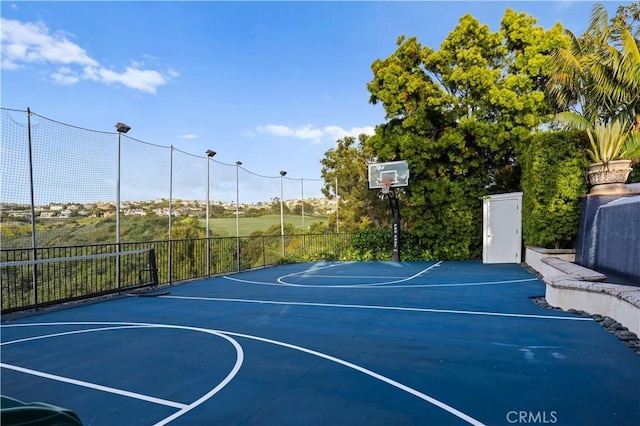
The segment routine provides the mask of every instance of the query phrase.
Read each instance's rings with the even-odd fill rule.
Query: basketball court
[[[2,324],[1,393],[26,402],[39,401],[74,410],[85,425],[338,424],[343,425],[424,424],[428,425],[546,423],[569,425],[635,424],[640,415],[640,358],[589,317],[540,308],[529,299],[544,294],[544,284],[519,265],[472,262],[323,262],[283,266],[195,281],[158,290],[155,297],[126,296],[21,318],[5,318]]]

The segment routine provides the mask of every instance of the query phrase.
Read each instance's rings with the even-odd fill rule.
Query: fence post
[[[301,178],[301,202],[302,228],[302,235],[303,233],[302,244],[303,252],[305,252],[305,221],[304,200],[304,178]]]
[[[169,203],[168,214],[169,218],[168,227],[168,281],[171,286],[172,283],[172,253],[173,249],[172,238],[172,211],[173,199],[172,195],[173,183],[173,156],[174,146],[170,144],[170,162],[169,179],[170,183],[169,192]]]
[[[151,278],[153,283],[156,287],[159,283],[157,266],[155,254],[155,249],[151,248],[149,252],[149,266],[151,273]]]
[[[242,161],[236,161],[236,244],[237,266],[237,271],[240,271],[240,248],[239,227],[239,169],[242,164]]]
[[[281,235],[281,244],[282,258],[285,258],[285,251],[284,230],[284,221],[283,214],[284,216],[283,205],[283,179],[287,172],[285,171],[280,171],[280,213]]]
[[[206,197],[206,274],[208,278],[210,275],[210,243],[209,239],[210,235],[210,226],[209,219],[210,213],[209,209],[210,205],[210,170],[209,151],[207,151],[207,155],[206,159],[207,163]]]
[[[119,122],[115,124],[117,135],[117,165],[116,188],[116,253],[121,253],[121,222],[120,218],[121,208],[121,135],[128,132],[131,128],[131,127],[123,123]],[[116,284],[119,289],[121,286],[121,261],[120,256],[116,256]]]
[[[32,135],[31,134],[31,112],[29,106],[27,109],[27,130],[29,165],[30,191],[31,223],[32,260],[37,260],[37,243],[36,234],[35,211],[35,196],[34,192],[33,169]],[[38,282],[37,278],[38,272],[38,268],[36,263],[34,263],[32,270],[33,271],[32,282],[34,294],[34,305],[37,305],[38,301]]]
[[[339,202],[338,183],[338,179],[336,176],[335,181],[335,188],[336,208],[336,234],[339,234]]]

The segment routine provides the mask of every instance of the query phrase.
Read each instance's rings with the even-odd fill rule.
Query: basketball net
[[[382,183],[381,192],[383,194],[387,194],[390,192],[390,188],[392,183],[392,181],[388,180],[384,180],[380,183]]]

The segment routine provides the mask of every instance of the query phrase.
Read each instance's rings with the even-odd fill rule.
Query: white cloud
[[[99,62],[88,55],[82,47],[69,40],[67,33],[60,31],[52,32],[42,23],[24,23],[19,21],[0,18],[1,29],[0,34],[2,60],[0,65],[3,70],[15,70],[27,65],[66,65],[51,73],[52,82],[59,84],[74,84],[83,79],[107,84],[118,83],[133,89],[149,93],[155,93],[158,87],[166,84],[179,75],[175,70],[160,71],[145,69],[142,63],[134,62],[121,73],[101,66]]]
[[[272,134],[278,136],[286,136],[288,137],[293,135],[294,133],[289,127],[282,125],[270,125],[263,126],[259,126],[255,129],[260,133],[267,133]]]
[[[184,135],[177,136],[182,139],[195,139],[199,138],[199,135],[191,134],[184,134]]]
[[[362,127],[355,127],[349,130],[344,129],[338,126],[330,125],[323,128],[318,128],[308,124],[296,128],[284,125],[276,124],[269,124],[264,126],[258,126],[255,130],[259,133],[264,133],[282,137],[289,137],[304,140],[309,140],[315,143],[320,143],[324,140],[330,139],[333,143],[338,139],[348,136],[356,137],[361,134],[374,135],[374,127],[370,126]]]
[[[66,85],[71,85],[77,83],[79,80],[78,74],[74,71],[67,67],[61,67],[55,72],[51,74],[52,81],[57,84]]]
[[[93,67],[89,66],[84,68],[83,78],[108,84],[115,83],[119,83],[125,86],[138,90],[150,93],[156,93],[157,87],[168,83],[171,77],[160,72],[152,70],[143,70],[136,68],[136,64],[126,68],[124,73],[118,73],[109,69],[101,67]]]
[[[370,126],[360,127],[355,127],[349,130],[346,130],[338,126],[325,126],[325,132],[331,136],[334,141],[338,139],[344,138],[346,136],[356,137],[361,134],[372,135],[375,133],[374,127]]]

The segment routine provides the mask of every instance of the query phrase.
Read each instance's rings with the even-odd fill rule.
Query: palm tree
[[[582,37],[577,37],[571,31],[565,30],[570,40],[570,47],[557,49],[551,57],[551,73],[547,86],[547,90],[557,102],[560,110],[577,112],[591,122],[601,121],[605,123],[617,119],[631,124],[631,131],[640,131],[640,60],[639,41],[633,36],[633,24],[637,25],[637,20],[629,24],[616,15],[610,26],[605,6],[599,3],[594,5],[589,27]],[[638,3],[634,3],[628,7],[634,8],[637,17]]]

